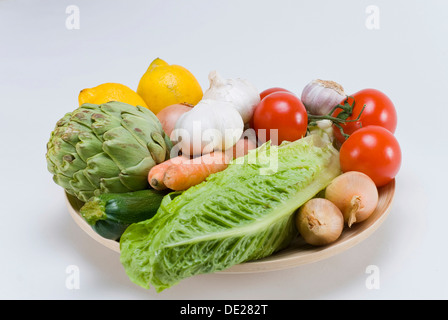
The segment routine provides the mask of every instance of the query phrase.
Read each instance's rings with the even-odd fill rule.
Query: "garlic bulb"
[[[210,87],[204,92],[203,99],[209,99],[229,102],[233,103],[235,108],[240,114],[244,123],[248,123],[252,117],[255,108],[260,101],[260,95],[258,90],[250,83],[246,80],[237,78],[238,79],[224,79],[215,71],[211,71],[209,77]]]
[[[343,101],[346,97],[343,87],[337,83],[333,81],[321,80],[318,79],[313,81],[306,85],[302,92],[301,99],[307,110],[310,114],[315,115],[327,115],[335,106]]]
[[[180,151],[184,154],[196,156],[209,153],[215,150],[226,150],[234,146],[240,138],[244,129],[244,124],[240,115],[230,102],[207,99],[202,99],[192,110],[187,112],[180,116],[170,137],[173,142],[177,142],[175,152]]]

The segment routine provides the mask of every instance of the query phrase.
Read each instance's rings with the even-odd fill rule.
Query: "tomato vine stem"
[[[350,120],[346,120],[353,114],[353,109],[355,105],[355,101],[353,97],[347,96],[343,104],[339,104],[334,107],[328,114],[324,115],[313,115],[308,112],[308,126],[317,126],[317,121],[322,120],[330,120],[340,131],[343,136],[347,139],[349,135],[345,133],[343,128],[341,124],[344,124],[350,122],[355,122],[359,120],[366,106],[365,104],[356,119]],[[338,109],[343,110],[334,118],[333,113]],[[351,105],[348,101],[349,97],[353,99],[353,103]]]

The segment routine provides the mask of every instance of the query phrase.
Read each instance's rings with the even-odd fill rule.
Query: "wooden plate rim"
[[[288,248],[277,253],[269,257],[255,261],[248,262],[236,265],[218,273],[251,273],[281,270],[319,261],[328,258],[344,251],[356,245],[370,236],[384,222],[390,211],[395,194],[395,179],[387,185],[379,189],[380,200],[377,209],[369,219],[356,225],[354,231],[345,229],[340,239],[329,245],[322,247],[317,247],[307,246],[306,249],[298,248]],[[80,215],[76,207],[79,208],[82,202],[71,196],[65,193],[66,204],[72,217],[78,226],[93,239],[114,252],[120,253],[119,243],[115,241],[103,238],[94,231],[85,221]],[[349,236],[343,237],[348,232],[352,232]]]

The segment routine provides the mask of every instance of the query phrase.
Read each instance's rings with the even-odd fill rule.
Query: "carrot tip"
[[[150,181],[150,185],[155,189],[157,190],[161,190],[166,189],[165,185],[158,180],[154,178],[153,177]]]

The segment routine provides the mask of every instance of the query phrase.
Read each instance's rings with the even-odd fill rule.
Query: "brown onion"
[[[345,221],[350,228],[355,223],[356,223],[366,220],[373,212],[376,208],[378,203],[378,190],[374,182],[370,177],[363,173],[355,171],[349,171],[335,178],[328,186],[325,191],[325,198],[334,203],[340,210],[344,216]]]
[[[323,198],[313,198],[304,204],[299,210],[296,217],[296,225],[300,234],[308,244],[319,246],[328,244],[333,242],[339,238],[344,228],[344,219],[342,214],[338,208],[331,202]]]

